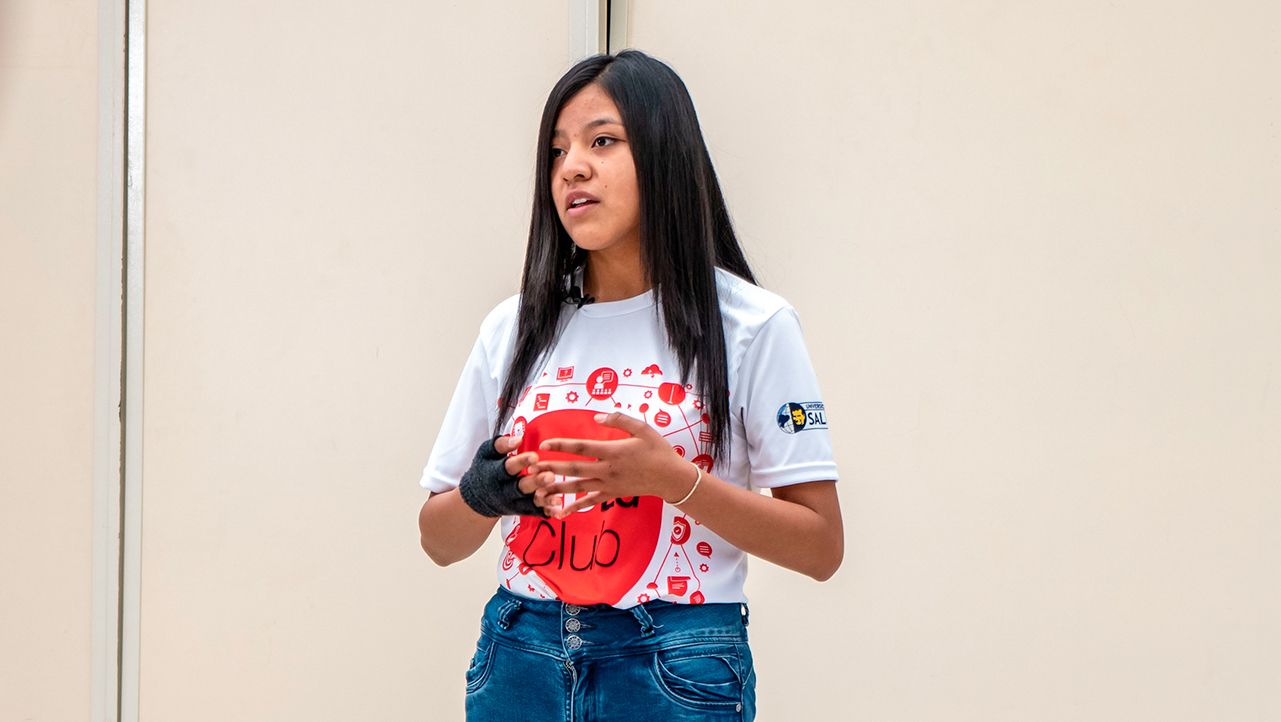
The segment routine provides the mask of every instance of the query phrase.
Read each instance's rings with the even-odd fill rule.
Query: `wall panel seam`
[[[92,722],[117,722],[119,706],[120,595],[123,456],[122,435],[123,331],[124,298],[123,259],[125,160],[125,0],[99,0],[97,42],[97,177],[95,233],[95,329],[94,333],[93,500],[90,666],[90,718]]]
[[[124,286],[125,292],[124,330],[123,451],[123,532],[120,635],[120,722],[135,722],[139,719],[140,696],[142,483],[142,453],[144,368],[145,170],[146,108],[146,0],[127,0],[126,77]]]

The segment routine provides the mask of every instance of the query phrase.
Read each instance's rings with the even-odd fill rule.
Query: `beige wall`
[[[762,720],[1269,720],[1281,714],[1281,409],[1281,164],[1277,4],[734,3],[630,0],[632,43],[671,62],[690,87],[745,246],[762,280],[799,309],[835,430],[848,544],[845,567],[824,585],[758,562],[749,581]],[[546,91],[567,66],[566,2],[320,4],[149,0],[140,711],[141,720],[461,719],[463,680],[498,541],[456,567],[436,569],[417,548],[418,476],[481,317],[516,287],[527,221],[535,129]],[[96,63],[94,3],[0,0],[0,396],[0,633],[0,719],[83,720],[89,716],[93,466]]]
[[[96,153],[97,131],[97,21],[95,1],[49,3],[31,0],[0,0],[0,400],[0,648],[0,720],[87,721],[90,707],[93,489]]]
[[[758,563],[750,583],[763,720],[1260,720],[1281,718],[1281,301],[1280,61],[1277,54],[1281,7],[1275,3],[871,3],[723,4],[645,0],[632,3],[633,43],[672,62],[691,88],[735,217],[764,283],[791,299],[801,313],[835,430],[849,545],[844,569],[823,586]]]
[[[442,3],[191,3],[150,0],[148,26],[147,258],[140,709],[142,720],[462,719],[462,675],[474,647],[481,607],[493,588],[493,548],[452,569],[436,569],[419,549],[415,515],[426,494],[416,482],[482,316],[515,287],[519,274],[538,118],[548,88],[568,66],[564,2]]]

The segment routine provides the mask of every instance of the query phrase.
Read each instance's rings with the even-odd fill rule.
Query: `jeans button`
[[[582,639],[576,635],[571,635],[566,638],[566,644],[570,650],[578,650],[582,645]]]
[[[571,616],[576,616],[581,610],[581,606],[574,604],[567,604],[564,609],[567,614]]]
[[[565,626],[567,631],[574,633],[579,631],[582,627],[582,623],[575,618],[572,618],[567,621]]]

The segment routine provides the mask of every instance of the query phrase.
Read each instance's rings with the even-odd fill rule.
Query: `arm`
[[[481,515],[468,506],[457,488],[444,492],[433,492],[421,508],[418,520],[421,546],[430,558],[441,567],[468,558],[485,542],[498,518]],[[507,458],[504,463],[505,471],[513,476],[537,461],[537,453],[530,452]],[[526,494],[534,493],[552,481],[552,474],[526,475],[521,479],[520,488]],[[519,437],[503,436],[495,440],[494,447],[500,453],[507,454],[516,449],[520,441]],[[534,501],[539,506],[548,506],[552,499],[543,492],[536,495]]]
[[[446,492],[432,492],[421,508],[418,519],[421,547],[437,565],[446,566],[469,557],[484,543],[498,518],[480,516],[467,506],[457,489]]]
[[[816,481],[771,489],[771,498],[733,485],[705,473],[695,493],[679,508],[740,549],[758,557],[821,581],[829,579],[841,565],[844,548],[842,522],[835,481]],[[686,492],[693,479],[684,479]],[[671,484],[683,496],[678,483]],[[693,476],[687,468],[685,476]]]
[[[679,508],[738,548],[766,560],[823,581],[834,575],[843,558],[843,530],[835,482],[821,480],[774,489],[772,498],[757,494],[704,473],[695,492]],[[695,482],[696,468],[677,454],[663,437],[643,422],[618,413],[597,416],[599,423],[628,430],[632,438],[613,441],[554,439],[543,442],[540,449],[566,452],[597,459],[593,461],[545,461],[534,464],[531,470],[583,478],[553,483],[543,489],[546,494],[582,493],[569,506],[548,508],[558,518],[609,499],[637,495],[657,495],[670,502],[684,498]]]

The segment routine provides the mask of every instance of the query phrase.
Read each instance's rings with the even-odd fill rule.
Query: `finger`
[[[546,440],[539,445],[539,451],[558,451],[570,453],[594,459],[598,459],[609,454],[610,446],[615,441],[598,441],[579,439],[558,438]]]
[[[575,460],[565,461],[543,460],[531,467],[531,473],[551,472],[558,475],[576,477],[597,477],[603,472],[608,470],[608,463],[596,461],[583,461]]]
[[[556,494],[546,494],[541,497],[541,501],[536,497],[536,505],[541,506],[548,517],[556,517],[563,507],[564,503],[564,496]]]
[[[607,500],[604,492],[599,491],[589,493],[577,496],[570,504],[561,506],[554,514],[559,518],[563,518],[580,510],[588,508],[603,501]]]
[[[495,450],[500,453],[507,454],[512,452],[518,449],[523,437],[518,435],[511,435],[509,436],[501,436],[496,439],[494,443]]]
[[[558,482],[551,484],[546,487],[547,493],[551,494],[582,493],[600,491],[604,483],[601,480],[593,478],[580,478]]]
[[[538,462],[538,456],[536,452],[527,452],[515,456],[509,457],[505,460],[504,467],[506,471],[509,475],[515,475],[527,468]]]
[[[522,476],[518,485],[521,492],[527,494],[536,494],[545,487],[551,484],[555,481],[555,475],[549,472],[545,472],[540,474],[531,474]]]
[[[608,414],[598,414],[594,417],[596,422],[602,425],[619,428],[627,432],[633,436],[640,436],[651,429],[649,425],[643,421],[631,417],[620,412],[615,412]]]

